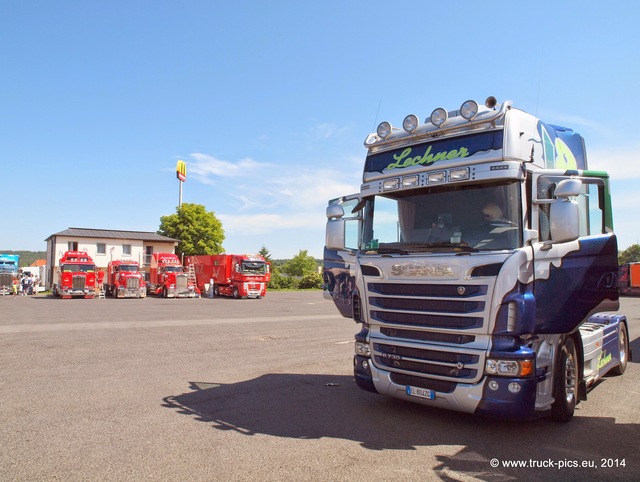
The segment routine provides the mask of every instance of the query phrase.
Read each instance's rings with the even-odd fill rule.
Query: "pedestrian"
[[[12,294],[13,298],[16,298],[18,291],[18,281],[17,279],[13,279],[12,284]]]

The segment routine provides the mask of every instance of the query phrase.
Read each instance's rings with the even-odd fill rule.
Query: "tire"
[[[555,400],[551,409],[551,419],[555,421],[566,422],[570,420],[573,416],[577,402],[578,392],[578,381],[579,365],[575,343],[572,338],[567,338],[561,347],[558,359],[557,368],[554,378],[554,396]]]
[[[233,290],[233,297],[236,299],[240,298],[239,293],[237,287],[234,287]]]
[[[611,369],[610,373],[613,375],[622,375],[626,370],[627,365],[629,357],[629,343],[626,324],[621,322],[620,324],[619,337],[619,341],[620,359],[619,364],[615,367]]]
[[[168,291],[166,287],[166,285],[163,289],[163,296],[164,298],[168,298]]]

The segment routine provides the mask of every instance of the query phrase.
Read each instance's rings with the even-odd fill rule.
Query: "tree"
[[[635,244],[624,250],[619,252],[618,259],[618,264],[623,265],[627,263],[640,261],[640,244]]]
[[[290,276],[304,276],[308,274],[317,273],[317,268],[318,266],[316,260],[311,256],[307,254],[307,250],[300,250],[296,256],[284,264],[281,269],[282,272]]]
[[[224,252],[222,243],[225,237],[221,221],[217,219],[213,212],[207,212],[204,205],[184,203],[177,209],[175,214],[160,217],[159,234],[180,240],[175,252],[178,256],[187,255],[219,254]]]
[[[258,254],[259,254],[266,260],[264,261],[270,262],[272,261],[271,256],[268,249],[263,245]]]

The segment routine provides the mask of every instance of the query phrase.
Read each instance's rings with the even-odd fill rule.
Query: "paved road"
[[[640,363],[632,362],[624,376],[608,378],[591,391],[569,424],[559,424],[546,420],[524,423],[507,423],[427,408],[362,392],[352,381],[351,362],[355,324],[338,316],[331,302],[323,299],[321,293],[271,293],[263,300],[204,299],[186,300],[60,300],[42,296],[0,300],[0,480],[195,480],[376,480],[559,480],[600,479],[639,480]],[[640,360],[640,299],[624,298],[622,310],[630,317],[632,346]],[[502,465],[517,460],[529,466],[517,468]],[[557,465],[592,464],[592,468],[559,467]]]

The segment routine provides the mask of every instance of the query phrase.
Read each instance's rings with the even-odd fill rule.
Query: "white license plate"
[[[418,387],[406,386],[406,391],[407,395],[431,400],[435,400],[435,392],[431,390]]]

